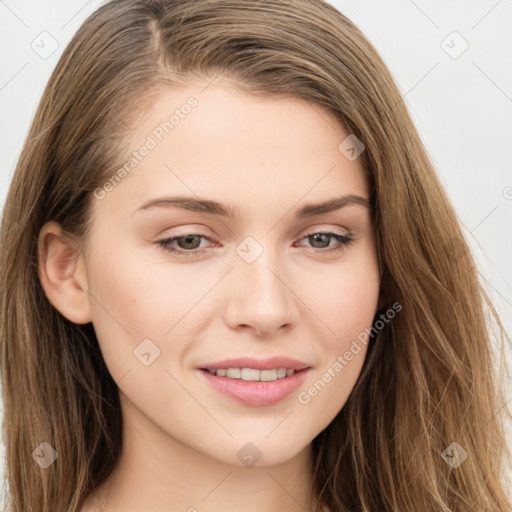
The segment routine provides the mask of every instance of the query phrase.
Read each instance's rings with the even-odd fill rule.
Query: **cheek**
[[[318,338],[322,359],[318,367],[305,384],[297,398],[300,405],[312,414],[317,415],[318,421],[325,427],[345,404],[356,383],[362,369],[368,346],[369,334],[377,307],[379,292],[379,277],[377,257],[369,251],[364,253],[359,253],[352,258],[348,258],[338,265],[325,270],[322,276],[317,275],[317,283],[328,283],[324,286],[316,286],[315,291],[308,296],[308,304],[325,325],[325,335]]]
[[[213,273],[204,275],[192,270],[183,271],[187,265],[165,262],[165,255],[151,254],[156,248],[144,251],[127,248],[113,251],[111,246],[108,251],[96,252],[89,262],[90,271],[88,279],[94,328],[105,360],[114,378],[139,365],[134,353],[142,342],[149,339],[157,347],[152,350],[160,353],[154,363],[170,367],[179,357],[178,351],[187,349],[183,344],[169,341],[189,337],[192,329],[196,329],[205,315],[200,301],[216,283]],[[151,349],[152,345],[146,341],[147,346]]]
[[[371,251],[356,251],[345,259],[341,259],[339,264],[330,266],[320,266],[318,272],[308,280],[308,289],[303,289],[303,294],[307,293],[307,305],[315,313],[325,326],[326,336],[323,338],[327,344],[338,350],[344,350],[348,342],[367,327],[371,326],[377,307],[379,292],[379,276],[377,259]]]
[[[149,247],[142,251],[140,247],[127,246],[123,248],[116,244],[116,252],[108,251],[95,253],[90,265],[94,270],[89,281],[91,293],[97,300],[91,302],[98,323],[111,323],[115,321],[128,332],[136,336],[141,335],[162,337],[169,329],[185,312],[187,305],[197,298],[205,286],[201,279],[191,279],[192,273],[183,271],[183,267],[175,263],[166,265],[165,256],[160,254],[157,247]]]

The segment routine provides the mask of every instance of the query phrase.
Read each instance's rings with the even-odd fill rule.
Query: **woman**
[[[324,1],[158,0],[113,0],[89,17],[67,47],[44,93],[12,181],[3,216],[0,259],[2,368],[10,511],[239,511],[511,511],[502,480],[505,446],[500,410],[505,401],[494,371],[487,307],[504,339],[502,324],[478,281],[475,266],[454,213],[388,70],[370,43],[349,20]]]

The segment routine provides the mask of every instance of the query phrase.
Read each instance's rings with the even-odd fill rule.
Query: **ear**
[[[69,320],[78,324],[84,324],[92,321],[86,271],[82,253],[77,243],[64,233],[60,225],[55,220],[45,224],[41,230],[38,239],[38,273],[42,286],[49,301],[59,312]]]

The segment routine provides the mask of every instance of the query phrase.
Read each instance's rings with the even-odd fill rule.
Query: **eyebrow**
[[[157,207],[162,207],[166,208],[175,207],[199,213],[203,213],[225,217],[233,220],[239,218],[239,211],[232,206],[223,204],[213,200],[183,196],[175,197],[162,197],[150,200],[146,202],[134,211],[135,213]],[[337,210],[349,205],[355,205],[364,207],[371,210],[373,209],[368,200],[361,196],[350,194],[322,202],[307,204],[302,206],[296,210],[294,217],[298,219],[305,218],[326,213]]]

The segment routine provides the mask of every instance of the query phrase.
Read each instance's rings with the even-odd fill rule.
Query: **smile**
[[[226,369],[208,369],[209,373],[221,377],[225,377],[233,379],[240,379],[246,381],[264,381],[262,382],[275,381],[292,375],[296,372],[294,369],[280,368],[263,370],[252,368],[228,368]]]
[[[270,406],[282,401],[296,391],[302,384],[310,367],[299,370],[291,369],[290,374],[283,377],[276,376],[283,373],[283,368],[270,370],[258,370],[250,368],[233,368],[214,370],[202,369],[198,370],[200,378],[205,379],[207,385],[219,393],[243,404],[254,407]],[[223,371],[227,374],[222,375]]]

